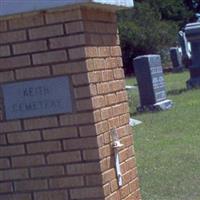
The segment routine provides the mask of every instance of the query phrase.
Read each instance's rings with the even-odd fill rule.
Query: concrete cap
[[[133,7],[134,3],[133,0],[4,0],[0,2],[0,16],[4,16],[9,15],[20,13],[35,11],[44,10],[52,8],[60,7],[70,5],[89,4],[95,5],[100,5],[114,9],[121,9],[131,7]]]

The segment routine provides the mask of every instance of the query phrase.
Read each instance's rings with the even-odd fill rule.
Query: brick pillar
[[[91,200],[141,200],[140,194],[133,145],[132,131],[129,125],[129,114],[123,69],[116,22],[116,16],[114,12],[97,7],[74,6],[63,9],[46,11],[13,16],[1,19],[0,24],[0,85],[11,83],[18,83],[23,81],[57,77],[62,76],[68,76],[73,100],[73,108],[71,113],[7,120],[5,116],[5,109],[3,105],[3,95],[1,94],[0,102],[1,106],[0,137],[0,199],[5,200]],[[117,181],[111,135],[111,128],[117,129],[120,140],[124,145],[119,152],[121,169],[123,177],[123,186],[119,187]]]

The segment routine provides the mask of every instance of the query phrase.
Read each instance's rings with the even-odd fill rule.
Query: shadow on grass
[[[186,92],[190,91],[190,90],[186,88],[182,88],[180,89],[176,89],[168,91],[167,90],[167,95],[179,95]]]

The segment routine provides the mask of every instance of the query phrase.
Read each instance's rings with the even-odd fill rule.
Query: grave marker
[[[153,108],[151,109],[158,108],[164,110],[168,109],[172,107],[172,101],[167,99],[166,100],[165,84],[163,74],[163,70],[161,64],[161,60],[159,55],[147,55],[143,56],[135,57],[134,62],[134,66],[137,80],[139,89],[140,99],[140,107],[141,109],[146,108]]]
[[[170,55],[173,68],[174,73],[175,72],[178,72],[183,71],[182,60],[182,56],[181,52],[180,52],[178,47],[171,47],[170,50]]]

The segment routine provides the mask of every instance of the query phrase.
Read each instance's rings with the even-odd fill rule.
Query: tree
[[[163,2],[165,2],[170,5],[167,7],[171,8],[171,4],[169,4],[167,0],[147,0],[143,1],[141,0],[136,2],[135,8],[125,11],[121,11],[119,14],[119,29],[122,48],[123,57],[125,68],[125,72],[128,73],[132,72],[133,70],[132,62],[133,58],[139,55],[149,54],[153,54],[157,53],[161,55],[163,59],[165,58],[169,47],[176,44],[176,36],[178,31],[179,25],[175,20],[175,15],[172,15],[174,11],[172,12],[167,12],[164,8]],[[163,18],[168,18],[164,21]],[[178,11],[178,8],[174,10]],[[172,18],[174,20],[168,20]],[[176,1],[172,0],[170,1]]]

